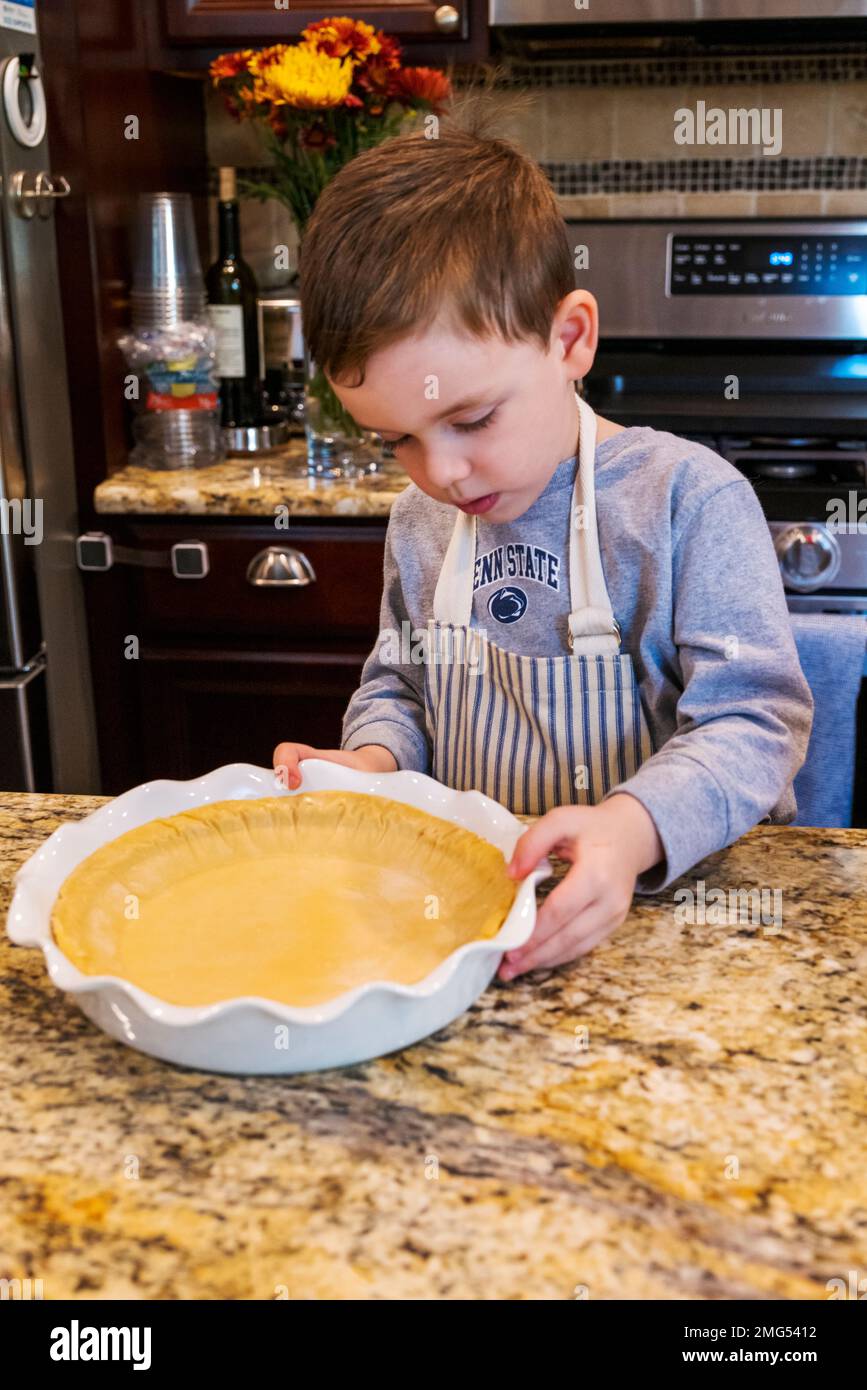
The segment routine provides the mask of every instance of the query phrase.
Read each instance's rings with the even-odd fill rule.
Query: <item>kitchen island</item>
[[[832,1279],[852,1298],[850,1273],[867,1269],[867,1006],[867,831],[761,826],[657,896],[636,898],[629,918],[606,943],[570,966],[492,984],[474,1007],[440,1033],[396,1054],[343,1070],[286,1077],[230,1077],[183,1070],[140,1054],[103,1035],[48,981],[41,953],[0,941],[0,1278],[42,1279],[44,1298],[827,1299]],[[0,908],[5,918],[14,870],[56,826],[94,810],[102,799],[8,794],[0,797]],[[715,890],[765,890],[781,916],[764,923],[737,909],[719,926],[709,905]],[[696,920],[684,921],[683,888],[697,894]],[[567,868],[555,859],[557,873],[538,889],[542,898]]]

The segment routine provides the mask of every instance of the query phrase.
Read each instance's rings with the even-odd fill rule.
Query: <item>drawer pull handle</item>
[[[448,33],[456,32],[460,28],[461,20],[460,12],[453,5],[440,5],[434,13],[434,20],[437,27],[441,32]]]
[[[311,563],[306,555],[300,550],[277,546],[270,546],[255,555],[247,568],[246,577],[250,584],[259,587],[295,587],[308,585],[316,581],[316,576]]]

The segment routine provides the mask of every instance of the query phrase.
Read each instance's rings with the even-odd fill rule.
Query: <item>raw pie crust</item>
[[[415,984],[464,942],[496,936],[512,905],[518,885],[506,876],[503,852],[469,830],[388,798],[343,791],[324,791],[280,797],[217,802],[153,821],[124,834],[91,854],[66,879],[55,902],[51,925],[57,946],[83,973],[116,975],[175,1005],[201,1005],[247,994],[296,1005],[315,1005],[373,979]]]

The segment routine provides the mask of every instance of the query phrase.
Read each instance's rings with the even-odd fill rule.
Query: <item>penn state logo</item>
[[[519,620],[527,610],[528,599],[524,590],[514,586],[506,586],[495,591],[488,601],[488,611],[495,620],[504,624],[510,624]]]

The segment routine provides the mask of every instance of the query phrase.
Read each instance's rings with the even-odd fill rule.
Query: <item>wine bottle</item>
[[[221,424],[224,428],[251,426],[257,423],[259,415],[259,355],[257,313],[257,285],[254,274],[241,255],[239,216],[239,206],[236,196],[236,175],[233,167],[220,167],[219,172],[219,190],[218,213],[219,245],[218,258],[209,269],[205,278],[208,300],[208,311],[217,341],[216,373],[220,380]]]

